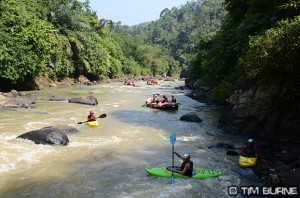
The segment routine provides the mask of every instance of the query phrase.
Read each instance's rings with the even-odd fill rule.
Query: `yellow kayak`
[[[245,157],[241,155],[240,155],[239,159],[239,163],[240,167],[245,168],[247,168],[255,166],[257,162],[257,157]]]
[[[95,121],[84,122],[87,124],[85,125],[88,125],[90,127],[98,127],[99,125],[97,120]],[[87,121],[87,118],[84,120]]]

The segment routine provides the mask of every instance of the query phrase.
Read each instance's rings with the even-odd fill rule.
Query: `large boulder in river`
[[[183,121],[194,122],[202,122],[202,120],[194,113],[190,113],[185,115],[184,115],[179,119]]]
[[[57,145],[61,145],[64,146],[68,145],[69,141],[68,137],[67,136],[61,129],[53,127],[44,127],[44,128],[28,132],[17,137],[17,138],[26,139],[30,140],[37,144]]]
[[[68,99],[70,100],[67,102],[72,103],[76,103],[90,105],[96,106],[98,103],[97,99],[93,96],[80,96],[82,97]]]

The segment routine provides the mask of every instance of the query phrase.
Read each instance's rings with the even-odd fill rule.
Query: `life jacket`
[[[247,146],[244,151],[245,155],[249,157],[256,157],[256,154],[254,146]]]
[[[94,115],[88,115],[87,118],[89,120],[95,121],[96,120],[96,116]]]
[[[190,159],[189,162],[183,162],[181,166],[181,170],[182,172],[184,168],[187,163],[191,164],[190,165],[190,169],[188,169],[184,175],[192,177],[190,176],[193,176],[193,163]]]
[[[164,98],[163,99],[162,103],[168,103],[168,99],[166,97]]]

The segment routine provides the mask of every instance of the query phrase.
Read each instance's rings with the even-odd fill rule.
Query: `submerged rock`
[[[90,105],[96,106],[98,103],[97,99],[93,96],[80,96],[82,97],[68,99],[70,100],[67,102],[72,103],[76,103]]]
[[[54,96],[53,96],[48,100],[53,101],[68,101],[69,98],[65,95],[56,95]]]
[[[184,115],[179,119],[183,121],[194,122],[202,122],[202,121],[196,114],[192,113]]]

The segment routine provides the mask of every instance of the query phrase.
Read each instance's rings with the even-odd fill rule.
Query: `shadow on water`
[[[193,125],[198,126],[202,124],[200,123],[194,123],[190,122],[180,121],[180,118],[183,114],[179,112],[181,111],[175,110],[160,110],[148,108],[149,111],[124,110],[117,110],[109,114],[111,116],[117,119],[122,122],[130,124],[135,124],[149,127],[159,129],[170,131],[170,129],[172,129],[181,128],[185,126],[189,126]]]

